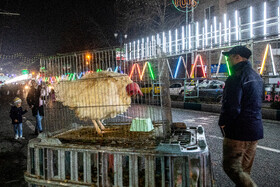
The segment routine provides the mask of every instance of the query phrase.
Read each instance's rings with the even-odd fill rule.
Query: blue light
[[[83,72],[81,72],[78,78],[78,79],[82,79],[81,78],[83,74]]]
[[[115,72],[119,71],[118,70],[118,66],[117,65],[114,71]]]
[[[176,68],[175,75],[174,73],[174,78],[176,78],[178,73],[179,68],[181,61],[182,57],[179,57]]]

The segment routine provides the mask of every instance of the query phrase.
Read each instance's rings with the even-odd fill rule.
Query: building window
[[[211,6],[205,9],[205,19],[209,20],[212,19],[213,19],[214,15],[214,6]]]

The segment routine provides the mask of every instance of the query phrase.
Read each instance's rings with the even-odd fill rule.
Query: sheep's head
[[[134,83],[131,83],[126,86],[126,90],[128,94],[128,95],[133,96],[137,95],[138,94],[142,96],[143,96],[143,94],[140,89],[139,85],[137,83],[133,82]]]

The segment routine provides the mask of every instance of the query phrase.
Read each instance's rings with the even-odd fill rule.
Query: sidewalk
[[[193,110],[211,112],[216,113],[220,113],[221,105],[222,104],[215,104],[199,103],[195,103],[179,101],[171,101],[171,104],[172,108],[180,108]],[[263,119],[278,120],[280,120],[280,110],[273,109],[269,108],[270,104],[271,103],[263,103],[262,111],[262,115]]]

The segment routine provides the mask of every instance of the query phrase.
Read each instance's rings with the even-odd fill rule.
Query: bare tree
[[[117,0],[115,7],[117,18],[116,23],[117,21],[117,29],[128,34],[129,34],[130,38],[139,38],[139,36],[146,36],[157,33],[167,30],[177,28],[185,22],[185,14],[180,12],[176,10],[172,3],[172,0]]]

